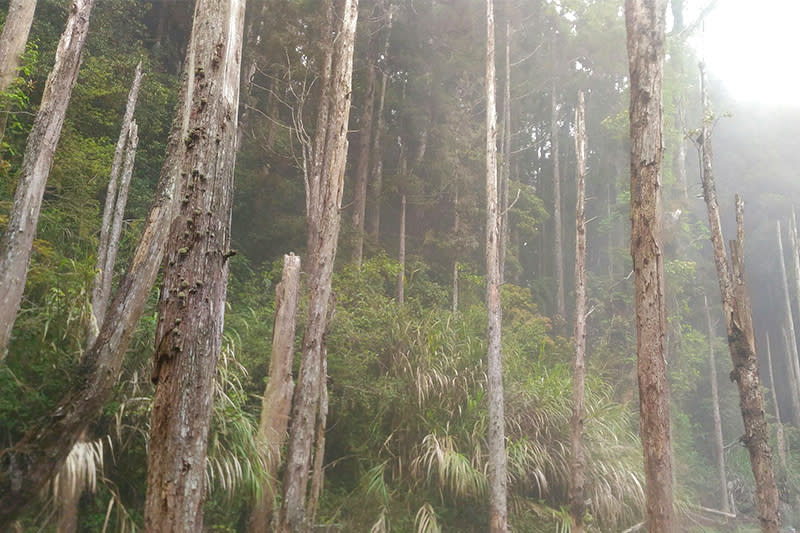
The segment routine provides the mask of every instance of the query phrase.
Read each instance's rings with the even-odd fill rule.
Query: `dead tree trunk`
[[[38,0],[11,0],[8,11],[0,37],[0,92],[6,92],[16,77],[20,59],[25,50],[36,6]]]
[[[712,408],[714,427],[714,432],[715,454],[717,462],[719,481],[719,489],[721,510],[725,512],[730,512],[724,454],[724,445],[721,418],[719,404],[719,396],[714,347],[713,348],[714,335],[710,309],[707,298],[704,294],[704,302],[708,333],[709,358],[711,390]]]
[[[509,238],[509,202],[511,143],[511,63],[510,55],[511,39],[511,25],[507,19],[505,27],[505,59],[503,113],[503,129],[501,146],[502,152],[502,163],[500,167],[500,207],[501,217],[499,258],[500,256],[500,280],[501,284],[505,282],[505,267],[507,250]],[[506,4],[506,18],[510,17],[508,6]]]
[[[404,305],[405,295],[405,285],[406,239],[406,224],[407,202],[406,194],[402,194],[401,200],[400,215],[399,244],[398,260],[400,267],[397,282],[397,300],[400,305]]]
[[[778,512],[779,496],[775,479],[767,425],[765,418],[763,394],[761,390],[755,339],[751,311],[749,293],[745,282],[744,259],[743,201],[737,196],[736,200],[737,228],[737,239],[730,241],[732,270],[733,302],[729,339],[732,351],[734,352],[732,377],[739,386],[744,423],[745,433],[740,439],[748,449],[756,486],[756,502],[762,529],[766,532],[775,532],[779,530],[780,520]]]
[[[285,442],[294,387],[292,376],[292,368],[300,278],[300,258],[292,254],[284,255],[284,264],[282,278],[276,289],[275,304],[275,315],[269,373],[269,378],[263,398],[259,430],[259,438],[266,460],[268,480],[262,495],[254,504],[249,518],[248,529],[253,533],[270,530],[270,521],[277,494],[276,480],[280,463],[281,450]]]
[[[311,464],[311,452],[322,394],[321,389],[327,386],[322,374],[328,310],[331,298],[331,283],[340,223],[340,212],[347,145],[347,128],[350,106],[354,38],[358,13],[358,0],[344,0],[341,10],[335,10],[334,2],[327,0],[324,5],[326,10],[326,21],[328,39],[321,77],[322,86],[315,135],[312,166],[307,193],[309,299],[299,378],[294,394],[280,521],[278,532],[305,532],[311,527],[306,514],[307,483]]]
[[[452,289],[452,311],[454,314],[458,312],[459,302],[459,276],[458,251],[456,250],[453,260]],[[460,225],[459,202],[458,184],[453,185],[455,189],[454,198],[454,206],[453,235],[458,236]]]
[[[663,248],[661,239],[663,135],[662,95],[666,0],[626,0],[625,7],[630,78],[631,189],[631,248],[635,277],[638,373],[641,438],[643,447],[646,488],[647,527],[650,531],[667,532],[677,531],[673,503],[669,406],[669,395],[665,361],[666,307],[664,290]]]
[[[790,341],[788,344],[790,358],[792,365],[791,371],[795,378],[792,382],[794,386],[792,389],[793,411],[793,420],[795,427],[800,428],[800,362],[798,354],[792,308],[789,289],[788,278],[784,261],[784,253],[782,241],[781,226],[780,221],[776,221],[777,238],[780,264],[784,296],[785,312],[785,320],[788,326],[789,333],[788,338]]]
[[[367,56],[367,76],[362,113],[360,118],[359,127],[358,159],[356,164],[354,200],[352,222],[356,236],[356,242],[354,252],[354,259],[360,270],[363,258],[364,235],[370,153],[372,146],[373,115],[375,104],[375,95],[376,89],[378,52],[376,39],[370,38],[368,44],[369,50]]]
[[[556,280],[556,323],[557,331],[561,332],[566,319],[566,311],[564,291],[563,238],[562,234],[560,157],[559,138],[558,106],[555,80],[551,86],[551,153],[553,169],[553,192],[554,250],[554,273]]]
[[[376,117],[375,132],[371,151],[372,161],[372,212],[367,231],[377,243],[380,236],[380,230],[383,175],[383,156],[382,143],[386,128],[384,113],[385,99],[389,76],[388,70],[384,64],[381,74],[381,82],[377,109],[375,113]],[[389,6],[387,14],[387,27],[383,50],[384,61],[388,57],[393,20],[393,8]]]
[[[793,260],[795,288],[796,301],[800,303],[800,241],[798,234],[796,216],[794,207],[792,207],[792,218],[790,222],[790,234],[792,250],[791,256]],[[796,427],[800,428],[800,363],[798,355],[793,358],[793,378],[792,383],[796,391],[797,399],[793,407],[793,412],[798,412],[797,419],[798,424]],[[796,338],[792,338],[795,347],[794,352],[800,354],[800,350],[797,349]]]
[[[46,82],[39,110],[28,138],[12,209],[4,236],[0,244],[0,361],[4,358],[25,285],[27,271],[44,191],[73,87],[77,78],[83,47],[88,31],[89,19],[94,0],[73,0],[65,30],[61,37],[56,53],[55,64]]]
[[[486,187],[487,207],[486,230],[487,307],[488,315],[487,333],[488,341],[488,444],[490,527],[492,533],[508,531],[507,516],[507,482],[505,441],[501,335],[502,315],[500,292],[500,215],[498,207],[497,136],[495,69],[495,32],[493,0],[487,0],[486,93]]]
[[[586,142],[584,96],[582,90],[578,96],[578,106],[576,110],[575,140],[577,164],[576,242],[575,277],[575,290],[576,294],[574,335],[575,355],[573,370],[573,398],[571,428],[571,449],[570,466],[571,478],[569,494],[572,523],[572,532],[583,533],[583,517],[585,513],[584,493],[585,471],[585,453],[583,443],[583,435],[585,411],[585,363],[587,315],[586,310],[586,237],[585,212]]]
[[[786,446],[785,436],[781,419],[780,409],[777,394],[777,389],[774,374],[771,354],[770,337],[768,332],[766,335],[766,347],[770,386],[775,412],[777,427],[776,435],[778,450],[778,454],[781,468],[785,471],[787,467]]]
[[[137,66],[129,93],[120,133],[113,157],[103,214],[100,231],[94,284],[92,294],[92,303],[87,346],[93,342],[104,317],[106,307],[110,298],[110,292],[119,234],[114,235],[114,226],[118,218],[121,227],[121,220],[123,216],[127,199],[127,184],[120,183],[124,160],[126,171],[129,157],[131,173],[136,148],[131,146],[138,143],[138,138],[132,129],[133,117],[142,78],[141,61]]]
[[[761,526],[764,531],[775,532],[779,529],[778,498],[764,412],[764,401],[760,386],[754,335],[747,291],[744,281],[743,248],[743,205],[737,197],[737,241],[731,241],[731,269],[728,264],[723,238],[713,172],[713,162],[709,119],[710,113],[704,67],[700,64],[704,117],[701,138],[703,192],[708,211],[711,238],[719,281],[729,347],[733,366],[730,378],[737,382],[740,396],[740,405],[745,431],[740,440],[748,449],[756,486],[756,499]]]
[[[190,55],[186,60],[187,72],[178,101],[177,114],[170,134],[165,161],[160,176],[154,202],[145,223],[143,233],[129,266],[107,311],[96,340],[84,354],[78,374],[82,377],[49,416],[33,426],[20,441],[0,452],[0,530],[4,530],[37,497],[41,490],[63,463],[75,443],[91,421],[95,418],[109,397],[119,375],[123,357],[157,276],[179,195],[177,179],[191,133],[196,130],[192,112],[205,105],[205,98],[199,94],[199,84],[195,82],[195,57]]]
[[[193,127],[184,141],[185,149],[180,162],[181,200],[179,211],[171,227],[165,261],[164,281],[159,304],[152,378],[156,386],[152,409],[144,524],[148,531],[201,531],[203,522],[202,506],[206,496],[205,477],[207,438],[210,423],[217,360],[221,346],[227,283],[231,217],[245,0],[199,0],[195,7],[192,34],[187,54],[195,88],[191,112]]]
[[[11,86],[17,76],[21,56],[24,53],[36,6],[37,0],[11,0],[8,12],[0,38],[0,93],[6,92]],[[3,138],[8,116],[8,102],[2,101],[0,107],[0,142]]]

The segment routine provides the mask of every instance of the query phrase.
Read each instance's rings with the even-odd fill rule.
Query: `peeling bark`
[[[103,320],[111,292],[111,285],[121,223],[127,199],[127,185],[119,182],[126,180],[123,170],[123,159],[126,171],[132,173],[136,149],[138,142],[137,130],[132,129],[134,112],[142,79],[141,61],[136,68],[131,88],[128,97],[120,133],[113,157],[100,231],[94,283],[92,294],[92,305],[87,344],[91,344],[96,337],[99,325]],[[119,219],[120,228],[115,235],[114,227]],[[130,175],[127,175],[127,184],[130,182]]]
[[[300,258],[292,254],[284,255],[284,264],[282,278],[276,289],[275,304],[276,308],[273,331],[272,348],[269,369],[269,377],[263,398],[259,429],[259,439],[263,446],[266,458],[268,481],[259,500],[254,503],[247,528],[253,533],[269,530],[271,516],[278,489],[276,485],[282,445],[285,444],[294,385],[291,372],[294,353],[294,346],[300,279]]]
[[[13,326],[21,301],[46,182],[50,171],[72,90],[77,79],[83,47],[88,32],[89,18],[95,0],[73,0],[66,26],[58,45],[54,67],[48,77],[39,110],[28,138],[12,209],[4,236],[0,244],[0,361],[5,357]]]
[[[331,284],[340,224],[340,213],[347,146],[347,129],[350,107],[354,38],[358,15],[358,0],[343,0],[341,10],[336,10],[334,0],[325,0],[326,27],[322,32],[331,40],[327,43],[321,78],[322,86],[318,111],[311,169],[306,195],[308,236],[307,269],[309,284],[309,300],[298,381],[294,393],[280,518],[277,530],[281,532],[306,532],[312,527],[306,512],[307,483],[311,466],[311,454],[322,389],[326,384],[322,375],[327,317],[332,291]]]
[[[714,179],[712,151],[709,122],[707,118],[703,122],[701,140],[703,171],[702,178],[704,198],[707,206],[715,263],[717,270],[726,325],[729,349],[733,365],[730,378],[737,383],[745,433],[740,439],[748,450],[756,487],[756,502],[762,529],[765,533],[779,531],[778,499],[764,410],[764,401],[761,389],[749,298],[744,278],[743,247],[744,236],[743,223],[743,202],[736,197],[737,239],[731,242],[731,263],[729,267],[724,245]],[[705,71],[702,62],[700,66],[704,117],[711,117]]]
[[[205,482],[207,442],[213,404],[214,380],[222,339],[227,283],[234,168],[236,153],[241,58],[244,24],[245,0],[199,0],[195,6],[193,28],[187,55],[188,73],[194,85],[190,106],[191,128],[184,140],[184,149],[178,165],[181,194],[179,209],[169,232],[169,245],[165,254],[164,279],[158,309],[152,379],[156,385],[151,416],[144,526],[147,531],[201,531],[203,527],[203,506],[207,491]]]
[[[587,327],[586,298],[586,246],[585,197],[586,157],[585,106],[583,91],[578,94],[578,106],[576,110],[576,128],[575,139],[577,163],[576,243],[575,276],[575,290],[576,294],[574,336],[575,354],[573,369],[573,403],[572,407],[571,430],[570,481],[569,495],[572,524],[572,532],[583,533],[583,519],[586,508],[584,500],[585,466],[586,461],[583,440],[585,409],[585,360]]]
[[[666,0],[626,0],[625,9],[630,78],[631,190],[631,251],[635,276],[638,378],[641,436],[644,458],[647,527],[650,531],[667,532],[677,531],[673,502],[669,404],[669,393],[666,372],[666,334],[667,330],[662,237],[662,203],[663,119],[662,98]]]

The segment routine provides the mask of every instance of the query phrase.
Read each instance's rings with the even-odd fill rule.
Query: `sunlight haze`
[[[797,21],[800,17],[800,3],[795,0],[763,0],[757,3],[750,0],[722,0],[708,16],[705,22],[705,35],[699,29],[695,42],[700,55],[705,50],[706,63],[712,76],[721,79],[733,97],[741,101],[751,101],[766,104],[788,104],[797,105],[797,90],[800,74],[797,65],[797,52],[800,48],[800,33],[797,27]]]

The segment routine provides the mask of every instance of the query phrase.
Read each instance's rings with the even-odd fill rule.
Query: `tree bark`
[[[30,257],[44,191],[73,87],[76,81],[81,59],[81,55],[88,31],[89,19],[94,0],[73,0],[66,26],[58,45],[54,67],[47,79],[39,110],[28,138],[12,209],[4,236],[0,244],[0,361],[5,357],[14,322],[22,299]]]
[[[776,437],[778,449],[778,455],[782,469],[785,471],[787,467],[786,446],[785,436],[781,419],[780,409],[777,394],[777,389],[773,369],[771,353],[770,339],[769,332],[766,335],[766,345],[767,359],[770,383],[770,388],[774,406],[777,426]]]
[[[280,460],[281,449],[285,443],[294,386],[291,372],[293,359],[300,277],[300,258],[292,254],[284,255],[284,264],[282,278],[276,289],[275,304],[276,308],[273,331],[272,347],[269,370],[269,378],[263,398],[259,430],[259,437],[266,459],[268,479],[262,495],[254,504],[249,519],[248,528],[251,533],[263,532],[270,529],[270,521],[277,494],[276,482]]]
[[[719,405],[719,398],[717,374],[716,370],[715,355],[713,346],[714,336],[710,309],[707,298],[704,294],[704,303],[708,332],[709,360],[711,389],[712,409],[714,428],[714,433],[715,455],[718,469],[719,481],[720,509],[725,512],[730,512],[725,463],[724,454],[724,446],[721,417]]]
[[[665,361],[666,310],[661,226],[662,206],[663,115],[662,98],[666,0],[626,0],[625,9],[630,78],[631,189],[631,250],[635,275],[636,312],[640,421],[645,469],[647,525],[650,531],[677,532],[673,503],[669,405],[669,395]]]
[[[400,268],[397,281],[397,300],[399,304],[403,305],[405,300],[405,272],[406,250],[405,246],[406,242],[406,225],[407,199],[404,193],[401,198],[400,217],[399,242],[398,263],[399,261]]]
[[[728,265],[723,239],[713,173],[713,162],[709,119],[710,115],[705,70],[701,62],[700,67],[704,117],[701,138],[703,192],[708,212],[711,237],[721,294],[730,354],[733,365],[731,379],[737,382],[745,433],[740,439],[748,449],[756,486],[756,499],[762,530],[772,532],[779,529],[778,500],[764,411],[764,402],[760,384],[754,334],[747,291],[744,280],[743,249],[743,205],[737,196],[737,241],[731,241],[731,259],[732,273]]]
[[[194,126],[192,112],[202,106],[203,98],[196,94],[197,86],[193,75],[184,78],[177,108],[177,116],[170,133],[165,161],[161,171],[154,202],[145,223],[143,233],[129,266],[108,309],[96,340],[84,353],[78,373],[81,377],[50,415],[33,426],[20,441],[0,452],[0,530],[4,530],[37,497],[41,490],[63,463],[75,443],[91,421],[96,417],[109,397],[120,373],[123,357],[157,276],[179,195],[177,178],[181,171],[180,163],[187,148],[185,141]],[[188,72],[194,73],[195,61],[191,55],[186,61]]]
[[[92,294],[92,305],[87,344],[91,344],[96,337],[99,326],[103,321],[106,307],[110,298],[110,292],[119,234],[114,235],[114,226],[118,219],[121,227],[121,220],[123,216],[127,199],[127,185],[120,184],[123,162],[127,171],[130,163],[130,172],[132,173],[136,147],[130,148],[133,144],[138,145],[138,137],[132,128],[133,116],[142,79],[142,69],[140,61],[136,68],[131,88],[128,97],[120,133],[113,157],[100,231],[94,283]],[[130,174],[127,178],[129,185]]]
[[[553,210],[554,232],[554,272],[556,280],[556,326],[559,334],[566,319],[564,283],[563,243],[562,232],[561,197],[560,159],[559,140],[558,106],[555,80],[551,86],[551,142],[553,173],[553,199],[554,205]]]
[[[754,330],[751,313],[750,299],[744,276],[744,252],[743,201],[736,196],[737,239],[730,241],[731,251],[733,298],[733,313],[730,320],[729,344],[731,348],[734,368],[731,375],[739,387],[745,432],[740,439],[748,449],[756,486],[756,502],[762,530],[766,532],[778,532],[780,527],[780,520],[778,512],[779,496],[775,479],[764,408],[764,400],[760,382]]]
[[[576,242],[575,277],[575,290],[576,294],[574,335],[575,355],[573,370],[573,399],[571,425],[571,445],[570,470],[571,476],[569,494],[573,533],[583,533],[583,517],[585,513],[584,493],[585,473],[585,452],[583,442],[583,437],[585,410],[585,359],[587,326],[586,305],[586,245],[585,206],[586,146],[584,93],[580,91],[578,97],[578,105],[576,112],[575,138],[577,165]]]
[[[459,304],[459,275],[458,252],[457,249],[453,261],[452,288],[452,311],[454,314],[458,312]],[[454,184],[454,203],[453,207],[454,211],[453,230],[453,235],[458,237],[460,226],[459,201],[458,183]]]
[[[310,528],[305,505],[315,423],[325,381],[322,374],[327,317],[331,296],[331,283],[340,223],[340,212],[347,145],[347,129],[350,107],[354,38],[358,13],[358,0],[344,0],[340,13],[335,13],[333,0],[326,0],[326,27],[335,31],[324,31],[328,38],[321,79],[322,85],[315,137],[312,164],[307,193],[309,299],[299,378],[294,393],[286,469],[283,486],[284,491],[278,532],[305,532]]]
[[[352,221],[356,235],[356,242],[354,252],[354,260],[360,270],[363,258],[364,234],[369,163],[372,143],[373,117],[377,77],[377,68],[378,52],[375,39],[369,39],[367,58],[367,75],[363,107],[359,125],[358,159],[356,164],[354,201]]]
[[[8,12],[0,38],[0,93],[4,93],[9,89],[16,78],[21,57],[25,50],[36,6],[37,0],[11,0]],[[3,138],[8,116],[7,102],[1,102],[2,107],[0,119],[0,142]]]
[[[789,341],[788,346],[792,365],[791,372],[796,379],[792,380],[793,420],[795,427],[800,428],[800,362],[798,354],[792,308],[791,303],[788,280],[785,263],[780,221],[776,221],[777,239],[784,296],[785,312],[785,320],[788,326],[789,333],[788,337]]]
[[[20,59],[25,50],[36,6],[38,0],[11,0],[3,28],[0,34],[0,92],[6,92],[16,77]]]
[[[500,294],[500,214],[498,208],[497,133],[495,70],[495,24],[493,0],[487,0],[486,90],[486,187],[487,207],[486,230],[487,307],[488,315],[487,329],[488,345],[488,460],[490,527],[492,533],[504,532],[508,530],[506,457],[505,442],[501,331],[502,313]]]
[[[382,142],[386,129],[384,113],[385,99],[389,76],[385,64],[381,74],[381,82],[377,109],[375,113],[376,117],[375,132],[371,151],[372,159],[372,211],[367,231],[377,243],[380,236],[380,226],[383,176],[383,146]],[[393,9],[390,5],[387,14],[387,27],[383,50],[384,62],[388,57],[393,20]]]
[[[227,282],[231,216],[245,0],[199,0],[195,6],[192,34],[187,54],[195,87],[192,109],[193,127],[184,141],[185,151],[179,165],[182,196],[178,214],[171,226],[156,329],[153,380],[157,384],[152,409],[144,524],[147,531],[201,531],[203,522],[202,506],[206,496],[205,478],[207,439],[213,403],[214,379],[222,338]]]
[[[797,224],[795,210],[793,205],[792,210],[792,218],[790,222],[790,234],[792,250],[791,256],[793,260],[795,288],[796,301],[800,303],[800,240],[798,236]],[[793,411],[798,413],[796,423],[798,424],[796,427],[800,428],[800,362],[800,357],[794,356],[792,368],[795,371],[791,374],[794,378],[792,382],[797,392],[797,399]],[[796,337],[792,339],[795,347],[794,351],[800,355],[800,350],[797,350]]]
[[[511,24],[507,19],[505,27],[505,54],[503,114],[503,130],[501,146],[502,152],[502,163],[500,169],[500,213],[501,211],[499,252],[500,264],[500,283],[505,283],[505,266],[509,235],[509,218],[508,214],[509,200],[511,145],[511,62],[510,54],[511,38]],[[506,18],[509,18],[509,6],[506,2]]]

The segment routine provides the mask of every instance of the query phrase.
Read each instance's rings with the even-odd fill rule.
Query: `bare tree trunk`
[[[377,69],[378,51],[376,47],[375,39],[369,39],[367,59],[367,77],[363,107],[359,125],[359,145],[358,159],[356,164],[354,202],[352,221],[356,235],[356,243],[354,251],[354,259],[360,270],[363,258],[364,233],[367,195],[368,174],[370,158],[370,150],[372,146],[373,114],[375,103],[375,96],[377,77]]]
[[[133,117],[142,78],[141,61],[136,68],[131,88],[128,97],[120,133],[113,157],[100,231],[94,284],[92,294],[92,303],[87,346],[93,342],[104,317],[106,307],[110,298],[110,292],[119,234],[113,235],[114,225],[119,217],[121,230],[121,220],[124,214],[127,197],[127,186],[119,183],[123,167],[123,159],[127,170],[128,158],[131,158],[130,167],[131,174],[135,149],[131,152],[131,146],[138,143],[138,138],[132,129]]]
[[[324,456],[326,437],[326,428],[328,409],[328,394],[327,387],[323,386],[320,391],[319,408],[318,407],[316,426],[316,439],[310,491],[309,499],[306,511],[310,525],[314,523],[324,483]],[[325,352],[321,362],[322,366],[321,373],[323,381],[327,378],[327,351],[324,347]]]
[[[17,75],[20,59],[24,53],[36,6],[37,0],[11,0],[8,12],[0,38],[0,93],[6,92],[11,86]],[[0,118],[0,142],[3,138],[8,116],[7,102],[1,102],[2,108]]]
[[[586,326],[586,237],[585,212],[586,142],[584,93],[580,91],[578,97],[578,106],[576,110],[575,139],[577,163],[576,245],[575,274],[575,290],[576,294],[574,335],[575,355],[573,370],[573,400],[571,426],[571,445],[570,470],[571,476],[569,494],[573,533],[583,533],[583,517],[585,513],[584,491],[585,475],[585,454],[583,442],[583,435],[585,411],[585,376]]]
[[[46,82],[39,110],[28,138],[12,209],[4,236],[0,244],[0,361],[5,357],[14,322],[22,299],[30,257],[44,191],[73,87],[77,78],[83,46],[88,32],[89,18],[94,0],[73,0],[65,30],[59,42],[54,66]]]
[[[81,378],[48,417],[35,424],[20,441],[0,452],[0,530],[4,530],[37,497],[41,490],[63,464],[72,447],[89,424],[98,414],[109,397],[119,375],[123,357],[145,305],[158,272],[174,215],[179,194],[177,179],[194,123],[193,111],[204,106],[205,98],[199,94],[199,84],[195,82],[195,61],[192,55],[186,60],[187,72],[178,101],[177,116],[170,133],[166,157],[160,176],[154,202],[146,220],[143,233],[130,264],[107,311],[96,340],[83,355],[79,372]]]
[[[500,291],[500,215],[498,208],[497,134],[495,71],[495,32],[493,0],[487,0],[486,93],[486,190],[487,204],[486,237],[487,301],[488,321],[487,326],[488,348],[488,457],[490,528],[491,533],[508,531],[506,453],[505,444],[504,409],[501,332],[502,314]]]
[[[399,240],[399,245],[398,260],[400,267],[397,283],[397,302],[402,305],[404,304],[405,286],[405,271],[406,251],[405,247],[406,235],[406,224],[407,202],[406,196],[404,193],[401,198]]]
[[[554,232],[554,272],[556,280],[556,316],[555,320],[557,329],[560,333],[563,328],[566,318],[564,287],[564,275],[561,200],[560,158],[559,141],[558,106],[555,80],[551,86],[551,145],[553,169],[553,199],[554,205],[553,210]]]
[[[797,360],[792,354],[794,351],[791,346],[793,341],[789,339],[789,334],[786,326],[781,327],[782,336],[784,343],[784,351],[786,358],[786,366],[789,370],[787,378],[789,380],[790,390],[793,399],[796,392],[795,391],[800,390],[800,380],[798,379],[796,371],[794,367]],[[793,420],[795,416],[795,411],[796,406],[793,400],[792,405],[793,410],[792,414]]]
[[[511,23],[506,20],[505,33],[505,70],[503,110],[503,131],[501,145],[502,153],[500,177],[500,210],[501,214],[500,229],[500,248],[499,252],[500,262],[500,283],[505,283],[505,266],[509,234],[509,215],[508,217],[511,146],[511,63],[510,55],[511,35]],[[508,7],[506,4],[506,17],[509,18]]]
[[[713,163],[709,119],[703,121],[701,140],[703,171],[702,180],[704,196],[708,211],[711,238],[719,281],[730,353],[733,365],[731,379],[737,382],[740,396],[740,405],[745,431],[741,440],[748,449],[756,486],[756,499],[762,530],[770,532],[779,531],[778,500],[764,411],[764,401],[760,386],[754,336],[747,292],[744,280],[743,249],[743,206],[737,196],[737,241],[731,241],[731,261],[733,272],[729,269],[722,233],[713,172]],[[705,71],[702,63],[700,64],[704,117],[710,117]]]
[[[792,208],[792,218],[790,222],[790,235],[792,250],[791,256],[793,260],[795,288],[796,301],[800,303],[800,239],[798,239],[797,223],[794,206]],[[792,339],[795,348],[793,352],[798,354],[792,359],[793,363],[792,365],[793,373],[791,374],[794,378],[792,382],[797,395],[797,400],[793,407],[793,412],[797,412],[796,419],[797,427],[800,428],[800,362],[798,362],[800,352],[797,348],[796,337]]]
[[[773,369],[771,353],[770,339],[769,332],[766,335],[766,347],[770,386],[774,407],[777,426],[777,442],[779,459],[782,469],[785,471],[787,467],[786,446],[786,442],[777,394],[777,389]]]
[[[284,264],[282,278],[276,289],[275,304],[276,309],[273,330],[272,349],[269,370],[269,378],[263,398],[259,430],[259,438],[266,456],[268,483],[259,499],[253,505],[248,524],[248,530],[252,533],[268,531],[277,495],[276,483],[281,451],[286,439],[294,383],[292,377],[292,368],[300,278],[300,258],[292,254],[284,255]]]
[[[367,231],[377,243],[380,235],[380,227],[382,192],[383,174],[383,163],[382,142],[386,129],[384,114],[385,99],[389,75],[385,65],[381,75],[381,81],[376,116],[375,133],[371,152],[372,156],[372,212]],[[388,57],[393,20],[393,9],[390,4],[387,13],[387,27],[383,50],[384,61]]]
[[[25,49],[36,6],[38,0],[11,0],[8,11],[0,37],[0,92],[6,92],[16,77],[20,59]]]
[[[787,274],[784,261],[784,252],[783,248],[780,221],[776,221],[777,238],[780,264],[784,296],[785,310],[785,320],[788,326],[789,332],[788,339],[790,339],[788,345],[792,367],[791,371],[796,379],[792,381],[794,385],[792,389],[793,411],[793,420],[795,427],[800,428],[800,380],[800,362],[798,354],[792,308]]]
[[[668,382],[666,374],[665,339],[667,329],[661,225],[662,207],[661,203],[663,146],[663,121],[662,98],[666,0],[626,0],[625,7],[630,78],[631,188],[631,250],[635,275],[636,312],[640,421],[646,485],[647,526],[650,531],[667,532],[677,531],[673,502]]]
[[[459,276],[458,253],[456,252],[453,262],[452,300],[452,311],[454,314],[458,312],[459,300]],[[454,204],[454,213],[453,234],[457,237],[460,228],[459,201],[458,184],[455,185]]]
[[[310,291],[299,378],[294,393],[286,469],[283,486],[284,491],[278,532],[305,532],[311,527],[306,514],[306,497],[315,424],[322,394],[321,389],[327,385],[322,374],[328,309],[331,297],[331,283],[340,223],[340,212],[347,145],[347,129],[350,105],[354,37],[358,13],[358,0],[345,0],[341,11],[335,14],[333,1],[329,0],[325,3],[327,28],[335,30],[335,40],[328,43],[321,79],[322,86],[311,172],[307,192],[308,252]],[[334,31],[325,31],[331,40]]]
[[[721,418],[719,406],[719,398],[717,374],[716,370],[715,355],[713,345],[714,338],[710,307],[709,307],[707,298],[704,294],[704,302],[708,333],[709,357],[711,389],[712,410],[714,426],[714,433],[715,453],[719,475],[719,490],[721,510],[725,512],[730,512],[724,454],[724,447]]]
[[[740,439],[748,449],[756,486],[756,502],[762,529],[766,532],[778,532],[780,527],[779,508],[779,496],[775,479],[767,425],[765,420],[764,401],[759,375],[758,362],[748,289],[745,282],[744,259],[743,201],[736,195],[737,240],[730,241],[731,251],[733,298],[733,314],[731,314],[729,339],[732,353],[734,352],[732,377],[739,386],[744,423],[745,433]]]
[[[245,0],[199,0],[195,6],[192,35],[187,55],[196,87],[192,108],[193,127],[184,142],[185,150],[180,165],[182,197],[178,215],[171,226],[156,330],[153,378],[156,388],[152,409],[144,524],[147,531],[201,531],[203,522],[202,508],[206,495],[205,478],[207,439],[211,416],[217,359],[221,347],[227,284],[231,216],[245,4]]]

